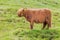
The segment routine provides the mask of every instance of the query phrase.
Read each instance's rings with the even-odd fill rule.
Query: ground
[[[60,33],[60,0],[0,0],[0,40],[60,40],[60,35],[59,37]],[[52,17],[52,26],[49,30],[43,29],[45,30],[41,30],[42,26],[42,24],[34,24],[34,29],[32,30],[30,30],[29,23],[30,22],[26,21],[27,20],[23,17],[18,17],[17,14],[18,13],[16,13],[19,8],[47,8],[51,9]]]

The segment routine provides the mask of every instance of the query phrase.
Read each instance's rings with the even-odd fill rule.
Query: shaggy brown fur
[[[31,9],[27,8],[27,9],[22,8],[17,11],[19,17],[23,16],[27,19],[26,20],[30,22],[30,28],[33,29],[33,24],[36,23],[43,23],[43,28],[42,28],[43,30],[46,26],[47,25],[49,26],[47,28],[51,27],[51,11],[50,10],[45,8],[41,9]]]

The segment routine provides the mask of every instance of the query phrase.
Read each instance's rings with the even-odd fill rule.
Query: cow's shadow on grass
[[[22,30],[24,31],[14,33],[14,35],[18,36],[19,37],[24,37],[25,36],[31,38],[39,38],[43,39],[47,38],[49,40],[53,40],[55,38],[59,38],[59,32],[55,30],[34,30],[26,31]]]

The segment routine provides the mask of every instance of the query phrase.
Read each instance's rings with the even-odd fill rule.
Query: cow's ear
[[[24,10],[27,10],[27,8],[24,8]]]
[[[24,12],[24,9],[23,10]]]

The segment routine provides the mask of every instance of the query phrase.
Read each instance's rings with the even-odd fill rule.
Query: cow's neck
[[[29,22],[32,16],[30,15],[28,10],[24,12],[24,16]]]
[[[27,10],[24,10],[24,12],[23,16],[26,18],[28,16],[27,12],[28,14]]]

